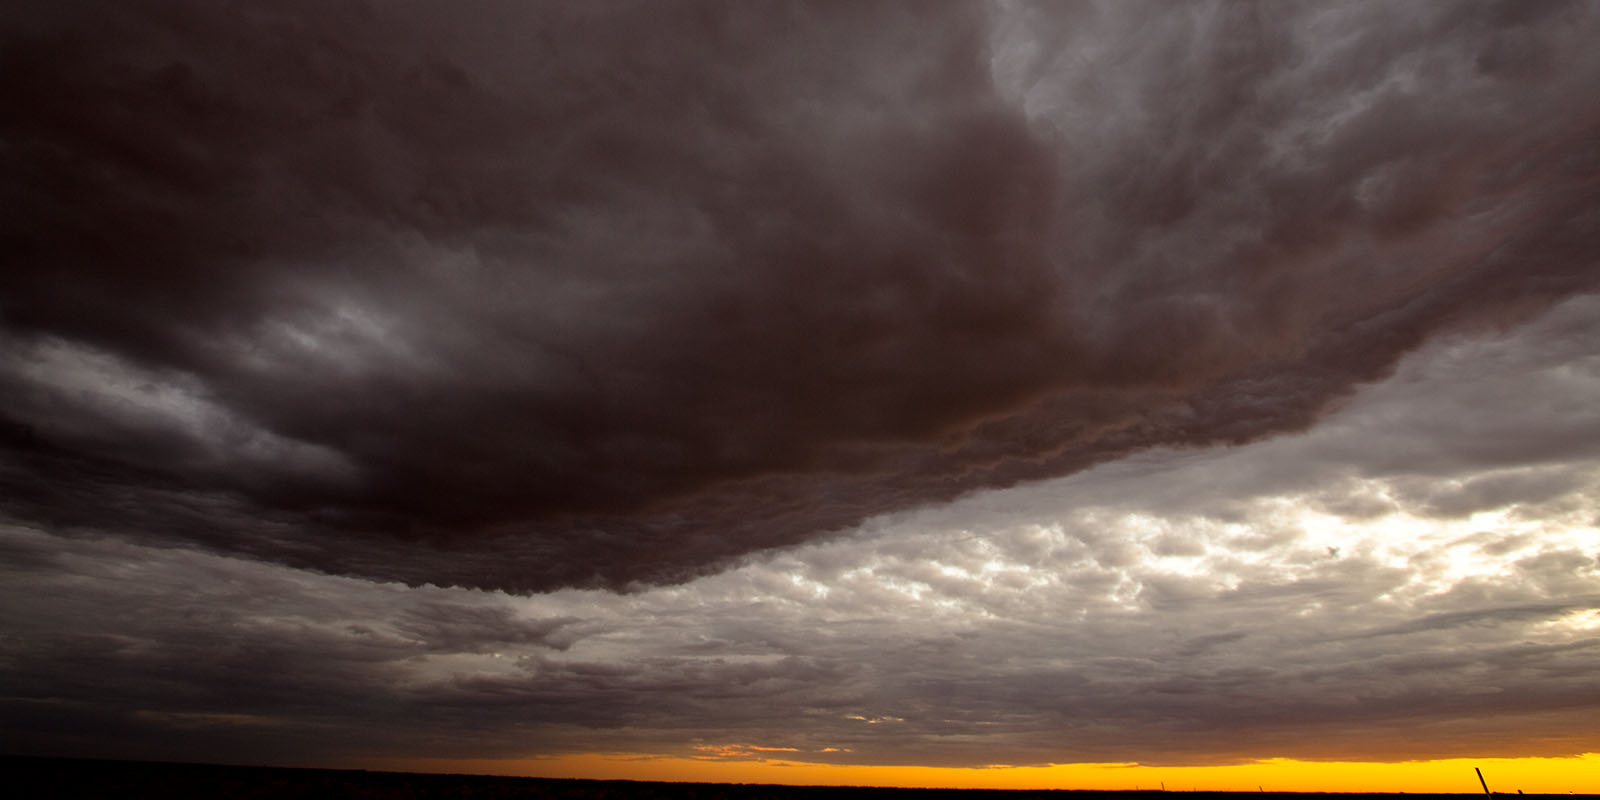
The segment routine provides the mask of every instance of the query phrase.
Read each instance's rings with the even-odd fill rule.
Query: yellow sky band
[[[1228,791],[1481,793],[1474,768],[1480,768],[1495,793],[1600,794],[1600,753],[1561,758],[1469,758],[1400,762],[1323,762],[1271,759],[1244,764],[1211,766],[1147,766],[1135,764],[1065,764],[1026,767],[954,768],[815,764],[777,759],[727,760],[598,753],[523,760],[458,759],[396,760],[363,763],[370,769],[625,780],[963,788],[1122,790],[1147,789]]]

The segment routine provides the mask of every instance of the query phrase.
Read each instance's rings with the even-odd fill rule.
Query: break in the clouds
[[[984,490],[1065,475],[1145,449],[1246,442],[1312,425],[1358,384],[1382,378],[1402,355],[1441,333],[1509,325],[1598,284],[1600,14],[1588,3],[1271,4],[999,3],[228,3],[8,3],[0,48],[5,269],[0,271],[0,498],[18,530],[167,546],[358,578],[515,590],[660,585],[722,570],[747,555]],[[1442,513],[1571,478],[1535,472],[1485,476],[1460,489],[1395,487],[1393,496]],[[1514,439],[1439,457],[1489,463],[1535,445]],[[1370,487],[1347,481],[1341,502],[1379,509]],[[1174,553],[1200,546],[1174,532]]]
[[[1392,760],[1600,752],[1600,533],[1600,295],[1567,300],[1529,325],[1495,336],[1442,337],[1402,361],[1392,378],[1364,389],[1312,431],[1222,450],[1154,450],[1062,478],[879,519],[845,536],[753,557],[717,575],[626,594],[579,588],[532,595],[368,581],[109,535],[64,537],[25,523],[0,527],[1,747],[16,752],[313,764],[400,763],[419,758],[527,758],[596,751],[711,759],[962,766],[1077,762],[1214,763],[1274,757]]]

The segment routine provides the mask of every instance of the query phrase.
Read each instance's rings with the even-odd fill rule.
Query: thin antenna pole
[[[1485,793],[1486,797],[1492,798],[1492,794],[1488,788],[1485,780],[1479,768],[1475,767],[1475,770]]]

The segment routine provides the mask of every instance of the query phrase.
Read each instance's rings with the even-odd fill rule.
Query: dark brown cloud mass
[[[832,763],[962,766],[1080,762],[1210,764],[1276,757],[1391,761],[1459,756],[1563,756],[1600,750],[1600,530],[1600,295],[1588,295],[1503,335],[1435,338],[1306,433],[1226,448],[1151,451],[1059,478],[882,519],[849,534],[753,557],[718,575],[626,593],[572,589],[529,595],[377,582],[111,537],[65,537],[25,526],[0,523],[0,750],[12,752],[349,766],[377,756],[415,768],[423,758],[535,758],[576,752]]]
[[[740,556],[984,488],[1064,474],[1140,448],[1244,441],[1309,425],[1333,401],[1439,331],[1512,322],[1600,282],[1599,16],[1592,5],[1556,3],[1344,4],[816,4],[236,3],[10,3],[0,43],[5,268],[0,271],[0,496],[9,517],[58,531],[108,531],[362,577],[522,590],[671,581],[721,568]]]

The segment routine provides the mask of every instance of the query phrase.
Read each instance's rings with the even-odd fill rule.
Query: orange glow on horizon
[[[1474,767],[1480,768],[1496,794],[1537,794],[1600,794],[1600,753],[1560,758],[1467,758],[1403,762],[1326,762],[1271,759],[1242,764],[1214,766],[1151,766],[1136,764],[1059,764],[1050,766],[966,768],[821,764],[769,758],[732,759],[613,753],[591,753],[526,759],[455,759],[385,760],[361,765],[376,769],[559,778],[685,782],[879,786],[947,788],[1124,790],[1165,788],[1170,791],[1387,792],[1480,794]]]

